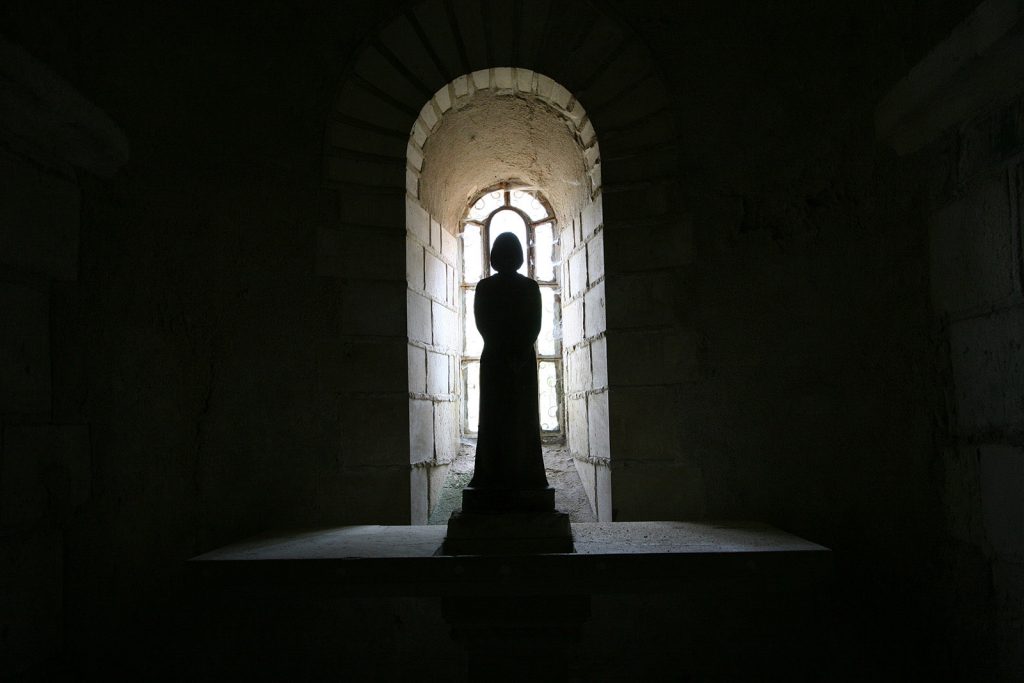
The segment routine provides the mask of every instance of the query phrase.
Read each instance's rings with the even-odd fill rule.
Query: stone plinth
[[[554,510],[554,488],[549,486],[542,489],[482,490],[467,486],[463,491],[463,508],[454,512],[449,521],[441,555],[500,555],[546,553],[573,553],[572,532],[568,514]]]
[[[746,522],[650,522],[572,523],[575,553],[559,554],[490,556],[445,556],[438,553],[446,532],[443,526],[352,526],[282,534],[237,543],[199,556],[188,563],[191,577],[207,585],[234,589],[272,585],[317,586],[327,594],[356,596],[379,595],[431,596],[435,597],[503,594],[530,595],[573,594],[680,592],[703,582],[761,578],[772,586],[789,584],[800,589],[828,573],[832,564],[829,549],[763,524]]]
[[[481,490],[468,486],[462,490],[463,511],[469,513],[544,512],[554,511],[554,488],[550,486],[543,489],[515,490]]]
[[[720,652],[742,653],[746,663],[759,646],[768,648],[778,672],[742,665],[743,675],[711,677],[704,674],[717,669],[671,655],[662,668],[628,666],[617,670],[615,680],[823,680],[815,662],[794,671],[815,635],[827,632],[818,626],[819,610],[827,610],[831,559],[829,549],[759,523],[609,522],[572,524],[575,553],[446,555],[437,553],[446,535],[444,526],[357,526],[285,534],[253,540],[212,551],[187,563],[202,636],[217,653],[226,634],[235,632],[233,622],[220,620],[223,610],[241,609],[243,619],[276,612],[262,605],[328,604],[338,598],[353,598],[365,615],[367,600],[378,599],[383,610],[399,596],[436,599],[452,636],[466,648],[461,679],[458,661],[446,660],[441,670],[416,669],[416,677],[495,681],[590,680],[578,675],[582,654],[576,642],[626,641],[636,637],[635,618],[665,598],[684,606],[666,623],[672,648],[706,653],[709,643],[722,643]],[[795,626],[801,628],[792,638],[793,649],[775,653],[773,636]],[[765,627],[735,641],[738,628],[742,634],[753,614]],[[608,606],[620,604],[624,595],[640,607],[608,615]],[[330,643],[328,634],[311,633],[310,640]],[[592,598],[597,624],[590,623]],[[301,609],[296,615],[305,625],[307,616]],[[338,628],[332,616],[326,628]],[[380,678],[365,674],[359,680]]]
[[[518,555],[540,553],[574,553],[570,523],[568,514],[556,511],[542,512],[507,512],[503,513],[469,512],[461,510],[453,512],[448,524],[448,530],[440,553],[447,555]]]

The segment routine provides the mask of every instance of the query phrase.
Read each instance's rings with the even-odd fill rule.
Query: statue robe
[[[477,284],[474,307],[477,327],[485,341],[480,363],[480,397],[478,439],[474,475],[469,486],[481,490],[514,490],[543,489],[547,487],[540,436],[536,353],[534,347],[541,325],[541,297],[537,282],[515,272],[505,272],[483,279]]]

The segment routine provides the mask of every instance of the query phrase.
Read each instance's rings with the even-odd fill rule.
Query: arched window
[[[425,105],[410,132],[406,162],[406,249],[410,498],[413,523],[425,523],[437,508],[445,484],[453,464],[470,445],[461,439],[477,430],[479,399],[479,358],[483,347],[471,314],[476,283],[489,274],[489,247],[500,232],[514,231],[524,243],[524,273],[540,283],[543,299],[543,327],[537,343],[540,421],[546,441],[564,442],[597,520],[612,520],[610,455],[608,345],[606,339],[602,167],[596,132],[585,111],[568,90],[546,76],[527,70],[502,67],[465,74],[446,85]],[[376,207],[367,207],[367,217],[375,216]]]
[[[524,248],[525,262],[518,272],[539,282],[542,302],[542,325],[537,341],[540,425],[545,436],[553,437],[562,435],[562,362],[561,357],[559,263],[556,220],[549,204],[539,192],[507,182],[485,191],[470,205],[462,221],[462,274],[461,279],[463,323],[462,376],[463,397],[462,428],[467,435],[477,432],[479,403],[479,364],[483,343],[476,326],[473,312],[476,282],[495,272],[489,265],[490,249],[498,235],[507,232],[516,234]]]

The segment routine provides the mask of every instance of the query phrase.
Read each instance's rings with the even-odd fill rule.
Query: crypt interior
[[[1016,0],[774,1],[475,0],[147,3],[41,0],[0,5],[0,679],[9,680],[465,680],[462,651],[433,596],[332,593],[328,584],[249,583],[234,592],[198,582],[185,565],[192,557],[260,535],[356,525],[426,525],[461,450],[472,448],[477,347],[468,307],[500,220],[530,238],[526,268],[543,288],[545,323],[539,343],[544,438],[569,458],[589,514],[598,522],[759,521],[831,549],[828,576],[806,585],[781,564],[748,584],[696,578],[668,592],[595,594],[578,637],[568,644],[570,680],[1018,681],[1024,674],[1024,4]]]

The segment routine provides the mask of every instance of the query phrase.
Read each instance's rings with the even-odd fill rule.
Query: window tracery
[[[495,272],[489,265],[490,248],[499,234],[512,231],[524,247],[525,260],[518,272],[539,282],[542,301],[542,328],[537,340],[539,407],[542,432],[548,436],[560,435],[562,431],[562,360],[561,356],[559,259],[555,216],[547,201],[538,191],[506,182],[485,191],[469,206],[462,221],[462,275],[461,279],[463,323],[462,374],[463,401],[462,420],[464,433],[473,434],[477,432],[479,400],[479,361],[483,343],[475,324],[473,309],[476,283]]]

